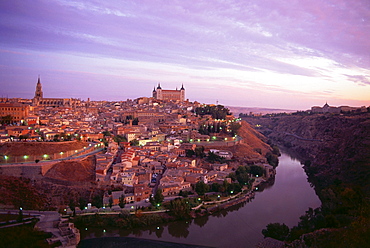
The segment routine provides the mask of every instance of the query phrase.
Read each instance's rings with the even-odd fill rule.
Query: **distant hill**
[[[290,113],[295,112],[298,110],[284,109],[278,109],[268,108],[250,107],[243,107],[229,106],[225,106],[232,112],[234,116],[238,117],[240,113],[247,114],[248,114],[251,112],[255,114],[260,114],[265,115],[263,114],[282,113]]]

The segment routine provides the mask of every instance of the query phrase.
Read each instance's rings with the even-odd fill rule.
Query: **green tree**
[[[190,218],[190,212],[191,208],[189,203],[189,199],[184,199],[178,198],[170,201],[169,210],[171,211],[172,215],[179,219],[185,219]]]
[[[120,208],[124,208],[125,206],[125,196],[122,194],[119,198],[119,206]]]
[[[101,195],[95,195],[92,200],[92,205],[98,207],[96,208],[101,208],[103,205],[103,196]]]
[[[19,211],[17,219],[18,222],[22,222],[23,220],[23,211],[21,207],[19,210]]]
[[[134,118],[132,124],[133,125],[138,125],[139,123],[139,119],[138,118]]]
[[[186,157],[192,157],[196,154],[195,153],[194,151],[190,149],[186,149],[185,151],[186,153]]]
[[[241,124],[237,122],[232,122],[229,127],[230,131],[230,134],[233,136],[237,134],[239,129],[241,128]]]
[[[24,135],[20,135],[19,138],[21,141],[22,139],[27,140],[29,138],[28,134]]]
[[[204,181],[200,181],[198,182],[197,182],[195,186],[195,190],[198,195],[202,196],[207,192],[209,191],[209,185],[203,182]]]
[[[118,135],[117,135],[113,137],[113,140],[118,143],[121,142],[127,142],[127,140],[124,136]]]
[[[263,176],[265,171],[264,168],[260,167],[262,166],[255,165],[251,165],[250,168],[250,172],[252,175],[259,176],[259,177]]]
[[[226,160],[224,158],[212,152],[209,152],[208,154],[207,161],[211,163],[219,162],[222,163]]]
[[[236,178],[240,185],[247,185],[249,183],[250,179],[249,177],[250,167],[243,166],[239,166],[235,172]]]
[[[164,198],[163,193],[162,195],[162,191],[161,189],[157,189],[156,193],[155,193],[154,197],[150,197],[150,201],[153,206],[158,206],[158,204],[161,204],[163,202]]]
[[[81,197],[79,199],[79,206],[82,211],[87,205],[87,200],[85,198]]]
[[[270,237],[282,241],[286,239],[289,234],[289,227],[283,223],[284,224],[276,223],[271,223],[266,226],[266,227],[267,228],[262,230],[262,235],[263,233],[264,237]]]
[[[211,191],[214,192],[220,192],[220,187],[222,186],[218,183],[212,183],[211,187]]]
[[[196,147],[195,149],[195,153],[196,157],[200,157],[201,158],[205,157],[204,148],[204,146],[199,146],[201,147]]]
[[[7,116],[2,116],[1,119],[1,124],[9,124],[13,123],[13,117],[10,115],[5,115]]]
[[[134,139],[130,141],[130,145],[133,146],[138,146],[139,145],[139,141],[135,139]]]
[[[111,136],[111,133],[110,132],[106,130],[107,131],[103,131],[102,134],[105,136]]]
[[[269,164],[275,168],[277,167],[279,162],[278,157],[278,156],[270,152],[266,153],[266,158]]]

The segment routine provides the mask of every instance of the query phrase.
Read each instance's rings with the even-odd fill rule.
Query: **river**
[[[259,190],[252,201],[247,203],[243,203],[213,215],[204,217],[189,221],[178,222],[162,225],[129,231],[116,229],[108,229],[104,231],[100,229],[85,230],[81,230],[81,240],[94,238],[109,237],[133,237],[147,239],[215,247],[253,247],[264,238],[261,231],[267,224],[277,222],[284,223],[290,227],[297,225],[300,216],[304,214],[309,207],[315,208],[320,206],[320,202],[313,189],[309,184],[305,173],[299,161],[291,157],[286,153],[282,153],[276,173],[276,177],[274,183]],[[104,242],[109,242],[109,239],[105,239]]]

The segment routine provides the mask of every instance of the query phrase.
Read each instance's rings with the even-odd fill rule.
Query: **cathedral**
[[[43,95],[42,86],[40,81],[40,77],[38,77],[38,81],[36,87],[35,95],[32,101],[34,106],[47,107],[74,107],[78,105],[80,105],[81,101],[80,99],[66,98],[44,98]]]
[[[156,89],[155,87],[153,90],[153,98],[158,99],[156,100],[173,101],[177,101],[184,102],[185,100],[185,90],[183,84],[182,86],[180,89],[180,90],[171,90],[163,90],[160,85],[159,83]]]

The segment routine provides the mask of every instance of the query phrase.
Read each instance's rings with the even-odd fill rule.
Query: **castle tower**
[[[181,102],[185,101],[185,89],[182,83],[182,87],[180,89],[180,100]]]
[[[160,83],[158,83],[158,86],[156,90],[156,99],[161,100],[163,100],[162,89],[160,85]]]

